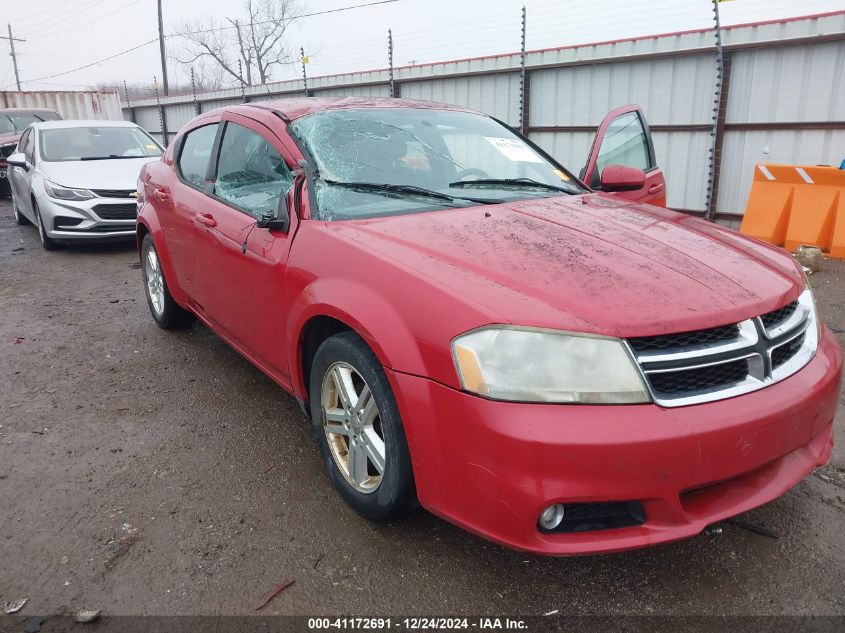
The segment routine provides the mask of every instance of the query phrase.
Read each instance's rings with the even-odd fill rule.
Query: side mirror
[[[262,217],[258,219],[257,224],[258,228],[266,228],[272,230],[279,230],[286,233],[289,229],[290,223],[290,217],[287,199],[287,191],[281,195],[278,207],[274,213],[265,213]]]
[[[16,152],[7,157],[6,161],[10,166],[21,167],[25,169],[29,169],[28,168],[25,155],[21,152]]]
[[[602,170],[600,184],[601,182],[601,190],[605,192],[612,192],[633,191],[641,189],[645,186],[646,175],[642,169],[619,165],[608,165]]]

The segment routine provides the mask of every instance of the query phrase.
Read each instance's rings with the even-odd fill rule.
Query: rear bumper
[[[707,404],[668,409],[654,405],[576,406],[495,402],[472,396],[420,377],[390,371],[409,440],[420,502],[426,509],[477,534],[510,547],[549,555],[566,555],[610,552],[645,546],[695,535],[708,525],[758,506],[783,494],[829,458],[833,442],[832,424],[839,398],[842,359],[838,343],[825,328],[817,355],[806,367],[788,379],[754,393]],[[610,501],[640,501],[645,512],[645,523],[632,527],[565,534],[540,533],[536,524],[541,511],[552,503],[594,503]]]

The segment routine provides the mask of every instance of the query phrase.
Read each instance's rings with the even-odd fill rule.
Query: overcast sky
[[[399,0],[390,3],[304,18],[290,30],[290,49],[304,47],[309,58],[309,76],[386,67],[386,29],[393,28],[396,66],[515,51],[520,47],[520,12],[523,5],[528,8],[527,48],[544,48],[712,26],[711,0],[591,0],[582,3],[565,0]],[[161,76],[157,42],[86,69],[47,78],[113,55],[157,37],[156,0],[5,0],[1,16],[25,42],[16,43],[23,89],[68,90],[89,88],[102,81],[152,82],[153,75]],[[723,24],[727,25],[845,9],[845,0],[733,0],[720,5]],[[174,31],[180,22],[213,13],[219,17],[238,15],[240,0],[163,0],[166,33]],[[374,0],[299,0],[304,12],[316,12],[367,3]],[[14,77],[6,40],[0,40],[0,90],[13,88]],[[297,78],[302,70],[295,64],[273,70],[273,79]],[[171,81],[186,78],[185,69],[169,61]],[[168,49],[175,50],[182,45],[178,38],[167,38]]]

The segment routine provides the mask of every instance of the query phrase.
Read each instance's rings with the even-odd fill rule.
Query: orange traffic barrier
[[[845,259],[845,171],[834,167],[758,164],[755,168],[755,173],[740,231],[793,252],[800,245],[817,246],[831,257]]]

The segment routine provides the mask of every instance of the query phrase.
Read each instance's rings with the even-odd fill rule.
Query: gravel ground
[[[110,614],[247,614],[267,591],[287,578],[297,582],[261,611],[268,614],[542,614],[556,609],[565,614],[845,614],[845,451],[840,443],[830,464],[775,501],[739,518],[772,534],[765,537],[728,521],[721,531],[645,550],[598,557],[547,559],[510,551],[479,539],[421,511],[395,524],[375,525],[355,516],[331,489],[304,418],[294,400],[202,326],[176,334],[158,330],[148,313],[133,246],[76,247],[48,253],[40,248],[34,227],[16,227],[7,200],[0,202],[0,539],[0,602],[28,596],[23,614],[57,614],[84,607]],[[845,262],[826,260],[823,271],[811,278],[822,313],[845,343]],[[836,430],[842,438],[845,417],[840,412]]]

